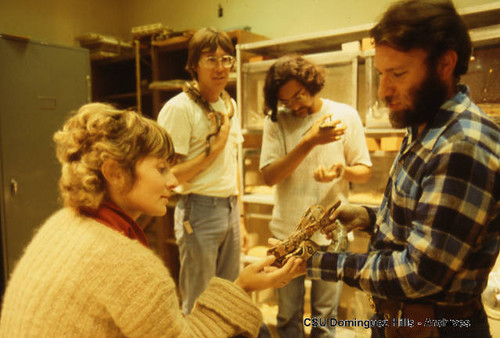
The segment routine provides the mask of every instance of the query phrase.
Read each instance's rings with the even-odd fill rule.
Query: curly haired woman
[[[54,136],[58,159],[63,167],[59,186],[65,207],[52,215],[37,232],[12,274],[4,297],[0,326],[0,336],[17,337],[25,336],[42,337],[151,337],[228,336],[237,334],[256,335],[262,319],[260,312],[252,303],[247,291],[283,285],[298,268],[299,259],[285,268],[269,272],[265,267],[272,262],[270,258],[246,267],[234,283],[217,278],[212,279],[209,286],[199,298],[195,308],[189,316],[182,316],[174,282],[163,263],[148,247],[146,236],[135,220],[142,214],[164,216],[170,191],[178,184],[170,169],[170,163],[174,150],[169,135],[155,123],[132,111],[124,111],[105,104],[94,103],[83,106]]]

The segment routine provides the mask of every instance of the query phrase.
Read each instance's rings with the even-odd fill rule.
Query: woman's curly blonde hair
[[[174,154],[173,144],[168,133],[155,122],[140,115],[136,112],[129,110],[120,110],[108,104],[98,103],[91,103],[83,106],[71,117],[67,120],[62,129],[56,132],[53,137],[56,144],[56,155],[62,166],[62,172],[59,184],[61,195],[65,206],[74,208],[87,207],[95,209],[100,205],[107,193],[106,183],[101,171],[101,166],[106,159],[114,159],[128,174],[133,185],[135,178],[135,168],[137,162],[147,156],[154,156],[171,162]]]

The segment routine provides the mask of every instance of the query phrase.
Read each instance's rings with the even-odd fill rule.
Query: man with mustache
[[[320,67],[297,55],[288,55],[280,58],[272,65],[266,75],[264,93],[269,115],[265,120],[260,163],[260,169],[267,185],[276,185],[275,201],[270,228],[274,236],[283,241],[293,230],[307,208],[315,204],[327,206],[333,200],[347,201],[349,182],[366,182],[371,176],[371,163],[365,139],[361,121],[356,110],[349,106],[320,97],[320,92],[324,85],[325,79]],[[293,280],[286,286],[277,290],[279,310],[277,318],[277,331],[281,337],[304,337],[303,317],[304,307],[304,275]],[[341,285],[317,280],[311,284],[311,317],[331,318],[336,317],[341,290]],[[334,337],[335,326],[329,325],[312,327],[311,337]],[[330,242],[323,235],[315,234],[311,239],[325,250]]]
[[[466,73],[471,53],[471,43],[467,28],[450,1],[411,0],[397,2],[390,7],[371,31],[376,46],[374,64],[380,76],[379,96],[388,104],[392,126],[408,130],[392,167],[382,203],[378,212],[367,207],[342,205],[331,218],[337,219],[350,229],[360,229],[373,233],[369,252],[364,254],[342,253],[318,253],[309,260],[307,273],[310,278],[344,282],[365,291],[373,301],[376,312],[381,320],[372,332],[374,336],[447,336],[490,337],[489,326],[481,299],[481,294],[498,255],[500,242],[500,171],[499,167],[500,141],[500,129],[468,98],[466,86],[459,85],[460,76]],[[329,234],[336,226],[332,224],[324,231]]]

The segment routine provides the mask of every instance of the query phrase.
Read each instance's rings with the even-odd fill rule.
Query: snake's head
[[[315,243],[309,240],[318,230],[331,223],[330,217],[333,213],[340,205],[340,200],[325,209],[322,205],[313,205],[308,208],[303,215],[293,231],[286,240],[279,244],[274,246],[267,251],[267,255],[274,255],[276,258],[273,265],[279,267],[283,266],[290,257],[297,256],[307,260],[313,253],[317,251],[318,247]]]

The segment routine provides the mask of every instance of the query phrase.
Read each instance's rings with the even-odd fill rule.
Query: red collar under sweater
[[[120,208],[114,204],[107,202],[103,202],[97,210],[83,207],[80,210],[82,214],[91,218],[113,229],[122,233],[129,238],[138,240],[142,244],[147,247],[150,247],[144,232],[135,221],[131,218]]]

